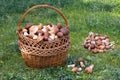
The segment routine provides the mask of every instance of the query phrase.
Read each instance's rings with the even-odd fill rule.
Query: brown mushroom
[[[40,31],[43,27],[43,24],[40,23],[38,26],[38,28]]]
[[[52,40],[56,39],[55,38],[55,34],[52,34],[48,37]]]
[[[27,29],[28,29],[35,24],[32,23],[27,23],[25,27]]]
[[[49,34],[48,32],[44,32],[44,39],[46,42],[47,40],[48,42]]]
[[[47,26],[43,26],[42,31],[44,32],[48,32],[48,27]]]
[[[29,29],[29,34],[35,34],[38,30],[38,26],[31,26]]]
[[[78,58],[78,60],[77,60],[81,67],[85,67],[85,60],[84,62],[83,58]]]
[[[57,26],[60,30],[62,28],[62,24],[60,23],[58,23]]]
[[[60,30],[64,35],[68,35],[69,31],[69,30],[65,28],[61,28]]]
[[[85,68],[85,72],[88,73],[92,73],[94,66],[94,64],[89,65],[91,66]]]
[[[84,48],[88,49],[90,45],[91,44],[84,44]]]
[[[56,26],[52,26],[50,32],[52,34],[57,34],[59,30]]]
[[[44,36],[38,36],[37,40],[35,41],[39,42],[43,40]]]
[[[97,44],[98,46],[102,44],[102,40],[100,39],[99,38],[96,42],[96,46]]]
[[[101,50],[104,50],[105,49],[105,45],[103,44],[99,46],[100,51]]]
[[[62,32],[58,32],[57,35],[59,38],[63,37],[63,33]]]
[[[37,39],[38,37],[39,36],[35,35],[34,34],[33,39]]]
[[[95,45],[94,44],[90,44],[90,49],[94,49],[95,47]]]
[[[73,67],[72,71],[76,73],[81,71],[82,69],[83,68]]]

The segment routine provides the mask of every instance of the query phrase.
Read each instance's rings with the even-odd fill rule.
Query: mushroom
[[[60,30],[64,35],[68,35],[69,31],[69,30],[65,28],[61,28]]]
[[[27,32],[28,30],[24,28],[23,30],[22,28],[22,32]]]
[[[94,66],[94,64],[89,65],[91,66],[85,68],[85,72],[88,73],[92,73]]]
[[[82,58],[78,58],[78,60],[77,60],[81,67],[85,67],[85,62]]]
[[[35,26],[31,26],[29,29],[29,34],[35,34],[38,30],[38,26],[34,25]]]
[[[46,42],[47,40],[48,42],[49,34],[48,32],[44,32],[44,39]]]
[[[55,34],[52,34],[48,37],[52,40],[56,39],[55,38]]]
[[[60,30],[62,28],[62,24],[60,23],[58,23],[57,26]]]
[[[33,39],[34,34],[28,34],[28,37],[32,39]]]
[[[93,32],[89,32],[89,35],[90,37],[95,34]]]
[[[76,73],[81,71],[82,69],[83,68],[73,67],[72,71]]]
[[[94,45],[97,43],[93,40],[92,39],[91,44],[95,44]]]
[[[24,32],[24,35],[26,36],[30,35],[26,32]]]
[[[39,42],[43,40],[44,36],[42,32],[38,34],[37,42]]]
[[[97,36],[95,36],[95,40],[98,40],[100,38]]]
[[[84,48],[88,49],[90,45],[91,44],[84,44]]]
[[[90,49],[94,49],[95,47],[95,45],[94,44],[90,44]]]
[[[40,23],[38,26],[38,28],[40,31],[43,27],[43,24]]]
[[[95,48],[96,49],[92,49],[92,52],[96,54],[97,53],[99,52],[99,49]]]
[[[25,27],[27,29],[28,29],[35,24],[32,23],[27,23]]]
[[[52,34],[58,34],[56,33],[60,30],[55,26],[52,26],[50,29],[49,33]]]
[[[44,32],[48,32],[48,27],[47,26],[43,26],[42,31]]]
[[[63,33],[62,32],[58,32],[57,35],[59,38],[63,37]]]
[[[104,50],[105,49],[105,45],[103,44],[99,46],[100,51],[101,50]]]
[[[72,65],[67,65],[67,67],[73,67],[71,68],[75,67],[75,64],[70,64]]]
[[[35,35],[34,34],[33,39],[37,39],[38,37],[39,36]]]
[[[22,29],[23,34],[26,36],[28,36],[29,35],[27,31],[29,30],[25,29]]]
[[[100,39],[99,38],[96,42],[96,46],[97,44],[98,46],[102,44],[102,40]]]

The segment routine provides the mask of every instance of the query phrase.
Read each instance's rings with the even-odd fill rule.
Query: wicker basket
[[[18,24],[18,28],[17,32],[18,36],[18,42],[19,48],[22,54],[23,60],[24,58],[25,63],[28,67],[35,68],[43,68],[53,66],[58,66],[62,64],[66,61],[68,50],[70,44],[70,40],[69,35],[67,35],[61,38],[58,38],[54,40],[49,42],[50,41],[42,41],[38,43],[34,40],[28,37],[26,37],[22,34],[20,33],[21,27],[22,22],[26,15],[34,9],[39,8],[49,8],[54,10],[60,14],[64,20],[66,24],[66,28],[69,29],[68,22],[66,18],[63,13],[56,8],[52,6],[46,5],[38,5],[34,6],[26,11],[22,16]]]

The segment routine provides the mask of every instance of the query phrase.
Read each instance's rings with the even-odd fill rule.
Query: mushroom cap
[[[28,29],[35,24],[32,23],[27,23],[25,27],[27,29]]]
[[[57,26],[60,30],[62,28],[62,24],[60,23],[58,23]]]
[[[78,73],[78,68],[77,67],[73,67],[72,71],[76,73],[77,71]]]
[[[85,63],[84,59],[82,58],[78,58],[79,59],[76,61],[81,62]]]

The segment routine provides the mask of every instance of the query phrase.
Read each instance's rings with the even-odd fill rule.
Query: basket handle
[[[63,13],[58,9],[52,6],[46,5],[38,5],[34,6],[30,8],[23,14],[18,23],[18,29],[19,31],[21,27],[20,27],[23,21],[23,20],[27,14],[33,10],[33,9],[40,8],[49,8],[54,10],[60,14],[64,20],[66,24],[66,28],[69,29],[69,27],[67,19]]]

